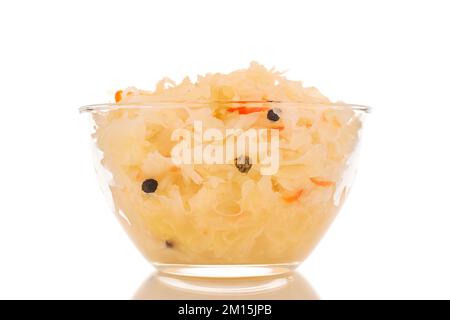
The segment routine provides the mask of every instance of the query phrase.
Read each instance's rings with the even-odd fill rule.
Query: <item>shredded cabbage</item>
[[[116,102],[119,108],[94,112],[96,146],[104,154],[101,163],[112,175],[113,179],[109,185],[117,212],[125,216],[129,224],[126,228],[137,245],[150,260],[161,263],[212,264],[252,264],[289,263],[302,261],[311,250],[333,219],[348,190],[349,182],[342,179],[344,172],[351,169],[347,163],[356,145],[361,122],[357,113],[350,108],[338,108],[326,107],[331,102],[315,88],[304,87],[301,82],[288,80],[282,73],[253,62],[249,68],[225,74],[213,73],[201,76],[194,82],[187,78],[178,84],[166,78],[159,82],[154,91],[140,90],[132,87],[116,92]],[[212,165],[197,164],[187,165],[173,165],[169,154],[175,142],[170,139],[172,131],[180,127],[191,130],[194,120],[201,120],[206,128],[275,128],[280,130],[280,169],[273,176],[261,176],[256,163],[248,173],[239,172],[233,163]],[[144,194],[141,189],[142,181],[149,178],[157,179],[158,187],[154,194]],[[278,107],[281,119],[274,124],[267,119],[267,109]],[[134,108],[129,106],[166,101],[176,107],[164,105],[147,108]],[[334,200],[337,191],[345,189],[338,203]],[[258,107],[259,112],[248,112],[251,107]]]

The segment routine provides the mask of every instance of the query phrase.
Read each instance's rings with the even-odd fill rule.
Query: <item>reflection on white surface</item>
[[[234,300],[239,299],[243,300],[262,299],[311,300],[317,300],[319,297],[312,287],[304,277],[297,272],[295,272],[286,277],[278,278],[262,278],[246,279],[211,279],[195,278],[175,277],[157,273],[152,274],[141,286],[135,294],[134,299],[141,300],[156,300],[163,299],[186,300],[196,300],[215,299]]]

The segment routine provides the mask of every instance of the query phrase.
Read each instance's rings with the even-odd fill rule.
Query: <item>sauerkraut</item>
[[[166,78],[158,83],[154,91],[145,91],[132,87],[117,91],[115,95],[116,105],[93,110],[95,146],[100,152],[100,166],[109,172],[108,186],[119,218],[137,245],[147,258],[154,262],[164,264],[280,264],[301,262],[307,256],[335,216],[348,191],[351,182],[346,178],[353,170],[351,160],[361,126],[360,113],[344,103],[334,104],[314,87],[304,87],[301,82],[288,80],[282,73],[253,62],[248,69],[234,71],[228,74],[213,73],[198,77],[196,83],[186,78],[178,84]],[[193,121],[201,121],[204,128],[228,129],[268,128],[279,132],[279,168],[275,174],[262,175],[251,155],[244,155],[240,164],[237,157],[222,164],[175,164],[170,154],[176,143],[170,139],[175,129],[193,130]]]

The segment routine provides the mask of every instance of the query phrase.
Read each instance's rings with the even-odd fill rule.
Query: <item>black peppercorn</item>
[[[158,182],[154,179],[146,179],[142,184],[142,191],[146,193],[151,193],[155,192],[158,186]]]
[[[235,159],[235,165],[238,170],[242,173],[247,173],[251,169],[252,165],[250,158],[247,156],[239,156],[239,157]]]
[[[275,112],[273,109],[270,109],[267,114],[267,119],[271,121],[275,121],[274,122],[279,120],[280,118],[280,116],[276,113]]]
[[[165,246],[168,248],[172,248],[174,247],[174,243],[170,240],[165,240]]]

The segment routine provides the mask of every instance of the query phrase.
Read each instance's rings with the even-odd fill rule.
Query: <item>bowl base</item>
[[[153,263],[159,272],[170,275],[190,277],[211,278],[244,278],[265,277],[284,276],[296,269],[299,264],[297,261],[293,263],[277,264],[268,264],[264,265],[260,264],[236,265],[200,265],[178,264],[173,264]]]

